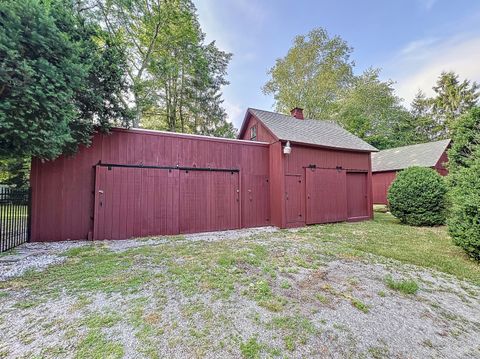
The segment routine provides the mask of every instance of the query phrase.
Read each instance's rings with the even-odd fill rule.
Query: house
[[[400,170],[413,166],[429,167],[435,169],[440,175],[444,176],[448,174],[445,164],[448,160],[447,155],[447,150],[450,146],[451,140],[448,139],[439,141],[413,145],[383,150],[376,153],[372,154],[373,190],[373,200],[374,204],[387,204],[387,195],[388,189]]]
[[[31,174],[32,200],[31,236],[32,241],[48,241],[84,239],[121,239],[145,236],[199,232],[273,225],[283,228],[303,226],[308,224],[367,219],[372,218],[371,153],[374,148],[332,122],[303,119],[302,110],[297,108],[290,116],[248,108],[238,139],[229,139],[138,129],[112,129],[110,134],[95,134],[90,147],[82,147],[74,157],[62,156],[53,161],[33,160]]]

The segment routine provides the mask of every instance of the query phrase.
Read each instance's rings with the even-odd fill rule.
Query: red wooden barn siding
[[[372,177],[373,197],[373,204],[387,204],[387,195],[388,189],[393,181],[394,181],[396,177],[397,171],[388,171],[384,172],[379,172],[373,173]]]
[[[348,202],[347,193],[342,193],[333,187],[324,189],[319,187],[327,187],[323,178],[317,184],[317,188],[311,191],[315,199],[310,197],[310,204],[306,190],[306,167],[314,163],[319,169],[324,168],[334,171],[338,165],[344,168],[341,181],[347,186],[347,171],[358,171],[366,175],[366,189],[367,203],[366,216],[358,219],[373,218],[372,204],[371,163],[370,153],[340,150],[292,144],[292,155],[283,155],[283,144],[254,116],[247,113],[247,119],[242,132],[242,138],[250,141],[250,128],[257,125],[257,140],[271,143],[270,148],[270,194],[271,224],[282,228],[302,226],[308,223],[323,223],[348,219],[348,204],[352,205],[353,197]],[[327,193],[331,196],[318,201],[319,192]],[[307,215],[308,209],[316,215],[308,222]],[[293,209],[291,205],[299,207]],[[326,203],[331,204],[330,208]],[[315,206],[310,205],[315,202]]]
[[[244,133],[242,138],[245,140],[251,140],[250,135],[251,137],[251,128],[255,126],[257,127],[257,136],[255,140],[254,138],[254,141],[258,141],[270,143],[275,142],[275,138],[267,128],[255,117],[251,115],[247,115],[249,116],[248,122],[246,125],[246,129]]]
[[[370,153],[366,152],[357,152],[297,145],[291,144],[292,150],[290,155],[283,155],[284,169],[283,176],[297,176],[303,185],[305,182],[306,171],[312,171],[306,167],[314,165],[319,169],[328,169],[331,171],[336,171],[337,167],[341,167],[346,176],[350,172],[357,172],[365,174],[366,188],[366,207],[364,219],[373,217],[372,200],[371,175],[371,164]],[[282,223],[282,227],[292,227],[306,225],[306,209],[308,197],[305,191],[305,184],[300,189],[298,195],[305,199],[301,205],[301,216],[299,216],[297,221],[288,223],[284,215]],[[342,201],[342,193],[333,190],[328,201]],[[336,207],[329,208],[332,210],[342,212],[333,214],[340,220],[343,214],[344,206],[340,204]],[[272,179],[277,173],[272,173]],[[352,200],[347,197],[347,203]],[[321,210],[320,207],[315,210]],[[325,220],[326,223],[331,220]]]
[[[240,168],[239,180],[241,188],[241,226],[248,227],[266,225],[270,224],[269,211],[269,191],[265,189],[269,174],[269,145],[260,143],[164,133],[152,131],[114,129],[110,135],[97,134],[93,139],[92,147],[82,149],[73,157],[62,156],[54,161],[43,163],[37,159],[32,161],[31,183],[32,189],[32,241],[54,241],[72,239],[86,239],[89,233],[93,230],[95,166],[99,161],[103,163],[161,166],[172,166],[226,168]]]
[[[373,173],[372,179],[373,189],[373,204],[388,204],[387,198],[388,190],[391,184],[395,180],[397,173],[400,171],[386,171],[382,172],[377,172]],[[448,161],[447,151],[445,151],[440,158],[437,163],[433,168],[441,175],[444,176],[448,175],[448,171],[445,165]]]
[[[446,150],[442,155],[439,160],[434,167],[439,174],[443,176],[444,176],[448,175],[448,171],[446,167],[445,166],[448,161],[448,157],[447,152]]]

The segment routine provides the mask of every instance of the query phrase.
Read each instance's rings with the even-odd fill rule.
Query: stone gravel
[[[241,358],[240,344],[252,338],[271,348],[284,348],[284,337],[289,333],[272,329],[269,323],[278,316],[308,318],[315,328],[315,334],[309,334],[304,345],[299,345],[292,351],[281,349],[286,357],[301,358],[310,357],[335,358],[480,358],[480,287],[439,272],[372,256],[364,260],[324,258],[324,265],[317,269],[302,269],[291,273],[282,271],[273,281],[275,293],[287,297],[289,303],[281,313],[274,313],[258,305],[254,300],[237,293],[225,300],[208,294],[186,296],[169,284],[159,292],[158,288],[147,285],[141,292],[122,295],[118,293],[97,293],[88,297],[88,303],[81,305],[82,298],[66,293],[31,307],[19,309],[19,303],[23,303],[31,294],[18,289],[11,292],[7,300],[0,302],[0,333],[7,333],[0,338],[0,357],[16,358],[37,356],[71,358],[75,357],[73,350],[79,338],[86,336],[86,328],[77,324],[93,313],[123,313],[125,317],[131,313],[133,303],[144,298],[150,299],[145,309],[151,323],[161,324],[162,331],[155,336],[158,357],[173,358]],[[55,243],[30,243],[20,247],[11,254],[0,257],[0,280],[4,281],[32,270],[40,271],[65,260],[64,252],[69,249],[91,244],[87,242],[59,242]],[[136,247],[170,245],[190,241],[194,243],[241,240],[273,246],[285,239],[276,237],[277,228],[267,227],[254,229],[197,234],[174,238],[162,237],[138,240],[106,241],[97,244],[115,252],[121,252]],[[128,323],[122,321],[102,330],[106,338],[122,344],[125,358],[145,358],[150,356],[143,349],[138,330]],[[389,275],[396,279],[414,279],[421,287],[416,295],[404,295],[385,286],[385,277]],[[300,251],[308,244],[291,241],[289,251]],[[368,312],[364,313],[351,304],[354,298],[367,306]],[[202,306],[203,310],[189,315],[185,310],[190,306]],[[325,297],[323,302],[312,300],[319,292]],[[192,341],[192,332],[202,336],[200,342]],[[64,347],[64,352],[49,352],[49,348]],[[289,282],[290,288],[280,288],[282,282]],[[262,357],[275,356],[264,349]],[[158,274],[165,272],[167,268],[157,267]],[[130,270],[144,270],[134,267]]]

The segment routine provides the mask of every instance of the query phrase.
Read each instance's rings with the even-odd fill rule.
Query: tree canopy
[[[379,76],[380,69],[368,69],[362,75],[353,77],[350,85],[342,91],[337,103],[336,111],[330,116],[348,130],[376,147],[380,149],[413,143],[419,140],[414,130],[413,117],[401,104],[402,99],[395,95],[392,81],[380,81]]]
[[[72,1],[66,0],[39,1],[33,0],[20,1],[7,0],[0,3],[0,54],[2,61],[0,72],[0,156],[9,158],[35,156],[45,159],[53,159],[62,153],[75,151],[79,144],[88,144],[95,125],[105,130],[113,123],[128,125],[130,120],[129,110],[120,100],[120,93],[126,90],[124,78],[124,57],[114,44],[114,40],[96,24],[88,21],[80,12],[76,11]]]
[[[317,28],[304,35],[297,36],[294,40],[293,45],[284,58],[277,59],[275,64],[268,72],[270,78],[263,88],[263,93],[273,95],[275,102],[275,107],[278,112],[288,113],[290,109],[299,106],[303,108],[306,117],[321,119],[328,118],[335,110],[337,101],[341,93],[351,82],[353,77],[352,72],[354,64],[350,59],[352,48],[342,39],[338,36],[330,37],[326,30],[322,28]]]
[[[205,35],[201,30],[195,8],[191,0],[148,1],[141,0],[95,0],[91,12],[93,16],[100,18],[111,35],[120,40],[129,60],[128,73],[132,88],[132,100],[135,113],[135,126],[181,132],[233,137],[236,133],[233,125],[226,121],[226,113],[223,107],[221,87],[228,84],[226,79],[227,67],[232,55],[218,49],[214,42],[205,43]]]
[[[467,80],[460,81],[458,75],[453,72],[443,72],[433,88],[435,95],[429,99],[422,91],[418,92],[409,109],[403,105],[403,100],[395,94],[392,80],[384,81],[380,79],[380,69],[371,68],[358,75],[354,74],[355,63],[351,59],[353,50],[340,36],[330,36],[324,28],[316,28],[307,34],[296,37],[291,48],[283,58],[277,59],[274,66],[268,71],[269,79],[263,87],[263,93],[273,95],[276,110],[287,114],[292,107],[302,107],[307,118],[335,120],[348,130],[380,149],[431,141],[448,137],[450,130],[457,118],[475,105],[479,96],[479,86]]]
[[[449,171],[448,182],[450,189],[450,195],[451,209],[448,221],[449,232],[455,244],[459,245],[473,258],[480,260],[480,107],[474,107],[454,121],[450,128],[450,133],[452,137],[452,145],[448,152],[449,161],[448,166]]]
[[[428,137],[433,140],[447,138],[452,136],[452,130],[455,126],[456,122],[461,115],[467,112],[476,105],[480,94],[480,88],[478,84],[465,79],[462,81],[459,80],[459,75],[452,71],[448,72],[442,72],[438,78],[436,83],[432,88],[434,91],[434,95],[428,99],[423,92],[419,91],[412,104],[412,108],[418,116],[419,121],[424,123],[429,132]]]

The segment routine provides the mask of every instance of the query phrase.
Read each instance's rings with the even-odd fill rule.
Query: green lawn
[[[323,241],[331,240],[339,252],[350,249],[365,253],[369,253],[424,267],[431,268],[446,273],[454,275],[458,278],[468,280],[480,286],[480,263],[471,260],[462,249],[454,245],[447,232],[446,227],[413,227],[401,224],[391,214],[375,212],[375,220],[358,223],[345,223],[321,226],[308,227],[300,232],[302,236],[313,237],[319,237]]]
[[[359,332],[356,319],[346,324],[338,321],[352,314],[345,307],[355,309],[355,316],[365,316],[382,328],[398,314],[390,312],[384,317],[378,310],[395,298],[398,312],[413,302],[429,308],[434,323],[454,322],[456,315],[440,305],[444,295],[443,280],[431,285],[414,266],[404,266],[390,259],[437,270],[480,285],[480,265],[469,259],[460,248],[453,245],[444,227],[419,228],[402,225],[388,213],[376,213],[373,221],[310,226],[295,230],[282,230],[270,233],[261,232],[249,237],[212,241],[191,241],[182,236],[168,237],[158,241],[139,240],[136,246],[115,252],[106,241],[71,249],[62,253],[66,260],[41,272],[30,271],[20,277],[0,282],[0,296],[7,299],[0,302],[0,332],[10,330],[16,335],[0,339],[0,357],[37,357],[54,358],[71,355],[77,358],[122,358],[129,347],[129,337],[134,339],[136,353],[152,358],[167,357],[181,352],[190,357],[212,356],[255,358],[261,357],[320,356],[317,341],[332,330],[335,334],[325,336],[325,348],[338,356],[375,357],[372,353],[385,352],[385,357],[409,357],[406,353],[388,351],[388,343],[381,341],[367,349],[361,349],[356,342],[335,337],[346,331]],[[454,307],[474,308],[480,292],[475,285],[458,284],[453,280],[452,293],[460,298]],[[410,323],[417,323],[417,316],[399,312]],[[27,318],[28,328],[21,321],[12,326],[11,318]],[[340,310],[332,319],[321,319],[326,312]],[[425,333],[416,329],[415,337],[421,342]],[[399,341],[395,333],[385,333],[394,342]],[[381,267],[380,276],[371,272],[377,267]],[[462,326],[478,325],[462,321]],[[243,325],[250,330],[245,332],[239,330]],[[384,266],[369,266],[380,261]],[[442,276],[433,270],[432,277]],[[432,349],[430,357],[439,354]],[[447,340],[460,340],[453,335]]]

